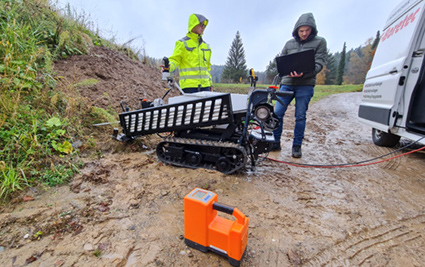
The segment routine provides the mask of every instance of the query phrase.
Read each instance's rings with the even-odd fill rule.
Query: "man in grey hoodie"
[[[295,93],[290,97],[278,97],[286,105],[281,105],[278,101],[276,105],[275,111],[280,123],[278,128],[274,132],[275,143],[273,147],[273,151],[281,150],[280,142],[283,124],[283,119],[288,105],[295,97],[295,121],[294,136],[292,148],[292,157],[299,158],[302,156],[301,147],[304,137],[304,133],[306,126],[306,114],[309,103],[314,93],[314,87],[316,83],[316,75],[322,70],[325,65],[327,56],[327,47],[326,40],[322,37],[317,36],[318,33],[315,20],[312,13],[307,13],[301,15],[296,23],[292,34],[294,38],[288,41],[283,48],[281,55],[285,55],[307,50],[313,49],[315,53],[315,71],[308,73],[298,73],[294,71],[281,79],[280,87],[279,91],[291,91]]]

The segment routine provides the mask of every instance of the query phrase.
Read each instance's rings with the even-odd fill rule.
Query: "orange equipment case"
[[[194,188],[184,199],[184,220],[185,242],[187,245],[203,252],[211,251],[228,258],[229,263],[234,266],[239,266],[242,259],[245,253],[248,239],[248,229],[249,219],[239,209],[217,202],[218,197],[215,193],[199,188]],[[233,221],[217,216],[217,210],[234,216],[237,220]]]

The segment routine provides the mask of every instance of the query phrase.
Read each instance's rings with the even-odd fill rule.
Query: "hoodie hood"
[[[300,16],[294,27],[292,34],[294,38],[295,38],[297,42],[300,42],[300,38],[298,34],[298,28],[302,26],[310,26],[312,29],[312,31],[310,35],[306,41],[308,41],[312,39],[316,36],[317,36],[318,31],[316,25],[316,23],[314,17],[312,13],[305,13]]]
[[[199,14],[191,14],[189,18],[188,28],[188,32],[191,32],[194,27],[201,23],[204,23],[206,27],[208,23],[208,19],[204,16]]]

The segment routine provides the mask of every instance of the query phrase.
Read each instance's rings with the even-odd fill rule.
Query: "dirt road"
[[[421,153],[412,154],[375,165],[345,168],[303,168],[266,160],[253,172],[227,176],[214,171],[186,169],[162,165],[151,149],[129,153],[117,152],[87,163],[81,174],[75,177],[71,185],[51,189],[44,193],[38,188],[26,192],[35,200],[19,204],[14,210],[6,210],[0,214],[0,266],[111,266],[229,266],[227,259],[212,253],[203,253],[187,247],[184,242],[183,197],[195,187],[206,188],[218,194],[219,201],[239,208],[250,220],[248,247],[241,266],[421,266],[425,260],[425,177],[425,155]],[[297,163],[326,165],[361,161],[385,154],[393,150],[374,146],[370,136],[371,129],[357,122],[357,109],[360,99],[359,92],[331,96],[310,107],[302,159],[292,159],[290,155],[293,115],[289,112],[282,137],[283,151],[270,153],[269,158]]]

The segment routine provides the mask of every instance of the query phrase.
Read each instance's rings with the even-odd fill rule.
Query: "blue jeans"
[[[307,112],[309,103],[314,94],[314,86],[309,85],[301,86],[281,85],[279,91],[290,91],[294,92],[293,96],[289,97],[277,97],[285,104],[283,105],[276,101],[275,111],[274,112],[277,116],[279,120],[279,124],[278,128],[274,132],[274,137],[276,142],[280,142],[283,126],[283,118],[290,102],[295,98],[295,123],[293,145],[301,145],[304,138],[304,134],[306,126],[306,112]]]

